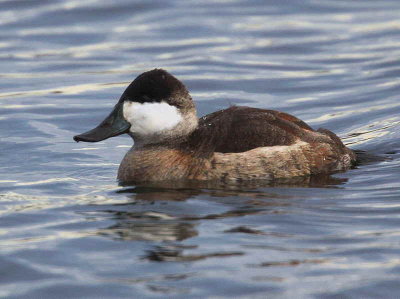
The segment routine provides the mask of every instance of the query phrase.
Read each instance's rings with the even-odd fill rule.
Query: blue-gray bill
[[[74,136],[73,139],[77,142],[81,141],[86,142],[97,142],[116,136],[129,132],[129,129],[131,125],[127,122],[123,116],[123,103],[119,101],[107,118],[103,120],[101,124],[95,128],[79,135]]]

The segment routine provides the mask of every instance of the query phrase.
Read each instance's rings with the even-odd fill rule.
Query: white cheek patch
[[[171,129],[179,123],[183,119],[177,108],[164,102],[158,103],[139,103],[126,101],[123,105],[123,114],[125,118],[131,125],[130,132],[142,135],[151,135],[166,130]]]

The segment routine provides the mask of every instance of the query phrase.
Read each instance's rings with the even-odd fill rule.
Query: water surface
[[[400,103],[398,99],[400,80],[400,1],[244,1],[89,1],[19,1],[0,1],[0,289],[0,298],[198,298],[205,297],[266,298],[340,298],[393,297],[400,292],[399,176],[400,156]],[[93,144],[75,144],[71,137],[91,128],[107,115],[128,83],[141,73],[156,67],[166,68],[186,84],[196,102],[200,116],[235,104],[286,111],[306,121],[315,128],[324,127],[337,133],[349,147],[385,158],[330,177],[307,183],[266,186],[206,187],[187,186],[165,187],[118,186],[115,178],[119,162],[132,143],[128,135]]]

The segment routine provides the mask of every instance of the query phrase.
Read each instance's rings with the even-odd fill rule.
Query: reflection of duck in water
[[[161,69],[156,69],[140,75],[130,84],[109,116],[97,127],[90,131],[74,137],[75,141],[97,142],[126,132],[134,139],[135,144],[122,160],[118,174],[118,180],[125,182],[132,182],[188,180],[235,182],[239,181],[284,179],[345,170],[351,167],[355,160],[355,154],[343,144],[335,134],[325,129],[314,130],[304,122],[291,115],[277,111],[235,106],[210,114],[198,119],[193,101],[184,85],[169,73]]]

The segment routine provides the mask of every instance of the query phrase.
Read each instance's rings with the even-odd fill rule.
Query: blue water
[[[9,298],[381,298],[395,298],[400,293],[400,217],[400,100],[400,1],[312,1],[258,1],[254,0],[158,1],[45,1],[1,0],[0,5],[0,297]],[[235,104],[286,111],[306,121],[315,128],[324,127],[337,133],[350,147],[383,158],[378,161],[364,162],[355,169],[310,184],[217,188],[178,187],[174,188],[119,187],[115,179],[119,162],[132,143],[128,135],[93,144],[74,143],[71,137],[98,124],[109,112],[128,83],[141,73],[156,67],[165,68],[185,83],[197,104],[200,116]]]

